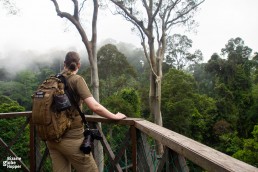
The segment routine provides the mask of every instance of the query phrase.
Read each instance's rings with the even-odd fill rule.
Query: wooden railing
[[[87,121],[94,123],[100,122],[103,124],[129,126],[128,134],[121,143],[119,148],[114,155],[114,153],[106,138],[101,141],[105,155],[106,155],[111,163],[109,171],[127,171],[130,167],[130,171],[185,171],[189,171],[188,163],[190,162],[195,164],[207,171],[214,171],[219,172],[223,171],[246,172],[258,172],[258,168],[252,166],[209,147],[184,136],[145,120],[136,118],[129,118],[119,121],[115,121],[97,116],[91,115],[86,115]],[[39,171],[43,162],[42,160],[47,156],[47,148],[40,160],[42,161],[38,161],[39,157],[36,154],[37,145],[35,144],[37,139],[34,127],[30,124],[30,160],[29,169],[21,160],[17,160],[17,162],[24,171]],[[3,119],[19,117],[27,117],[25,124],[20,127],[24,129],[29,122],[31,112],[18,112],[13,113],[0,113],[0,119]],[[164,147],[164,153],[159,156],[153,156],[154,154],[150,156],[150,151],[153,151],[148,143],[150,139],[161,142]],[[123,168],[119,163],[125,153],[125,151],[130,146],[130,164]],[[16,157],[16,155],[11,148],[12,145],[7,145],[1,137],[0,141],[2,148],[6,149],[5,154],[9,154],[9,156]],[[22,133],[17,133],[12,144],[14,144],[15,140]],[[0,155],[2,161],[7,158]],[[4,167],[0,163],[0,169],[3,169]]]

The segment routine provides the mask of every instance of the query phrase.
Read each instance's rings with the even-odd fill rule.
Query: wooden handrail
[[[137,129],[156,140],[160,141],[163,145],[167,147],[188,159],[208,171],[227,171],[236,172],[240,171],[253,172],[258,172],[258,168],[257,168],[227,155],[205,145],[172,131],[143,119],[135,118],[127,118],[123,120],[116,121],[108,119],[95,115],[86,115],[86,119],[90,122],[96,122],[109,123],[123,125],[128,125],[133,126]],[[13,113],[0,113],[0,119],[5,118],[10,118],[22,116],[27,116],[28,118],[31,114],[31,112],[18,112]]]
[[[25,112],[14,112],[4,113],[0,113],[0,119],[5,119],[10,118],[21,117],[25,116],[23,117],[27,117],[31,116],[31,111],[27,111]]]
[[[155,139],[160,141],[164,145],[168,147],[188,159],[205,169],[209,171],[213,171],[220,172],[224,171],[239,172],[258,172],[258,168],[252,166],[227,155],[207,146],[177,133],[152,123],[148,121],[144,120],[144,121],[135,121],[135,127],[146,134]]]

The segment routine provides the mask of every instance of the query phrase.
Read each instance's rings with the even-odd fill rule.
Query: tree
[[[30,70],[25,70],[18,72],[15,78],[15,82],[16,81],[24,85],[24,87],[25,97],[26,97],[30,98],[33,93],[34,90],[36,90],[38,83],[36,79],[36,77],[35,73]]]
[[[160,112],[161,94],[162,66],[165,51],[166,47],[166,36],[171,28],[176,25],[189,25],[193,24],[193,17],[196,10],[199,5],[205,1],[203,0],[198,1],[192,0],[178,0],[174,1],[168,0],[148,0],[150,1],[142,0],[123,1],[119,0],[110,0],[115,4],[117,8],[117,13],[123,16],[134,25],[138,32],[141,39],[141,43],[143,47],[145,55],[150,67],[150,91],[149,95],[150,107],[150,111],[155,123],[161,126],[163,125],[161,111]],[[157,149],[158,154],[161,154],[163,151],[162,145],[158,144]],[[158,46],[156,50],[155,46],[155,39]],[[147,37],[147,47],[145,40]]]
[[[0,95],[6,96],[12,99],[13,100],[17,101],[21,106],[26,107],[26,110],[31,110],[31,97],[23,90],[26,90],[25,85],[24,85],[21,83],[14,81],[11,81],[7,82],[0,82]]]
[[[54,4],[56,12],[59,17],[68,19],[76,28],[78,31],[82,39],[83,44],[84,44],[88,54],[88,58],[91,66],[91,83],[93,86],[93,95],[96,100],[99,101],[99,83],[97,63],[97,53],[96,49],[97,35],[97,24],[98,6],[99,8],[98,0],[93,0],[93,7],[92,20],[91,37],[90,41],[81,23],[80,18],[80,13],[82,9],[83,9],[86,2],[86,0],[83,0],[81,4],[79,6],[78,0],[70,0],[72,1],[74,10],[73,9],[73,14],[71,14],[67,12],[62,12],[59,7],[59,3],[55,0],[51,0]]]
[[[217,101],[217,105],[219,112],[218,121],[223,119],[230,123],[233,128],[238,130],[238,134],[242,137],[247,137],[250,132],[246,130],[247,126],[243,125],[249,125],[248,118],[249,115],[248,112],[251,106],[253,105],[251,72],[252,64],[250,60],[248,59],[252,51],[249,47],[244,45],[244,41],[239,37],[234,39],[230,39],[224,48],[221,50],[223,55],[227,55],[227,59],[222,59],[215,53],[208,62],[206,66],[206,71],[212,75],[215,94],[214,93],[214,97]]]
[[[108,79],[108,77],[113,76],[118,76],[122,74],[126,74],[136,77],[136,73],[132,66],[129,64],[125,55],[119,51],[118,50],[115,45],[109,44],[106,45],[100,48],[97,54],[98,63],[99,71],[99,76],[100,74],[103,79]]]
[[[1,104],[0,102],[0,113],[15,112],[21,112],[25,110],[25,108],[19,105],[18,102],[14,101],[8,97],[6,96],[1,95],[0,98],[1,102],[0,100]]]
[[[202,53],[200,50],[196,50],[192,55],[190,52],[190,48],[192,48],[192,40],[187,37],[186,35],[175,34],[172,36],[168,36],[167,41],[167,50],[166,63],[167,63],[172,67],[174,67],[181,70],[183,69],[187,66],[189,67],[190,64],[195,64],[201,61],[203,57],[202,58]]]
[[[100,79],[101,88],[102,92],[101,92],[103,96],[101,97],[107,97],[111,95],[115,92],[118,91],[123,88],[129,86],[129,84],[134,83],[136,83],[132,81],[136,79],[136,72],[133,67],[129,64],[125,55],[118,51],[118,50],[115,45],[109,44],[106,45],[100,48],[97,54],[98,62],[98,67]]]
[[[141,117],[141,103],[139,94],[137,90],[130,88],[125,88],[121,90],[113,94],[113,95],[109,97],[104,100],[103,104],[111,110],[114,111],[118,112],[121,111],[127,112],[128,116],[131,117],[137,118]]]
[[[231,38],[225,46],[225,48],[222,48],[221,51],[223,55],[229,54],[228,55],[229,60],[233,60],[237,62],[237,61],[241,62],[242,60],[246,59],[251,56],[250,55],[252,51],[252,49],[247,46],[244,45],[244,40],[241,39],[243,38],[238,37],[236,38]],[[231,57],[235,55],[238,55],[234,57],[236,58]]]
[[[147,64],[146,58],[144,57],[144,53],[142,49],[141,48],[137,48],[130,44],[121,42],[120,43],[116,45],[117,49],[121,52],[127,57],[127,61],[135,68],[138,73],[142,73],[144,68],[144,65]]]
[[[214,82],[213,76],[209,73],[205,71],[205,69],[206,63],[203,63],[199,64],[195,64],[193,67],[193,77],[194,77],[197,84],[198,93],[203,94],[205,94],[209,96],[209,97],[213,97],[211,96],[215,94],[214,93],[213,87],[214,89],[213,80]]]
[[[187,136],[195,139],[199,141],[205,141],[207,144],[211,138],[211,134],[206,134],[211,132],[213,120],[216,115],[216,111],[215,100],[204,95],[197,94],[196,91],[197,87],[194,78],[189,74],[187,74],[182,71],[171,68],[168,73],[164,75],[162,86],[162,109],[164,121],[164,126],[167,128]]]

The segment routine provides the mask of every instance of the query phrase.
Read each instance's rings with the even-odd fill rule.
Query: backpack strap
[[[87,128],[89,128],[88,123],[86,120],[85,115],[81,110],[78,104],[77,104],[73,95],[74,95],[72,89],[71,90],[68,83],[67,85],[67,81],[65,77],[61,74],[57,74],[56,77],[60,79],[64,84],[65,88],[64,90],[72,104],[75,106],[81,117],[83,122]]]

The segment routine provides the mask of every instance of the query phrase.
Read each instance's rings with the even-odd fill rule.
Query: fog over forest
[[[89,65],[86,49],[77,50],[77,48],[75,47],[70,47],[65,50],[63,49],[54,49],[54,48],[44,53],[33,50],[18,50],[20,49],[13,50],[15,49],[6,50],[3,52],[0,51],[0,70],[4,70],[8,72],[7,76],[11,78],[16,75],[16,73],[23,70],[27,70],[38,71],[40,66],[50,66],[54,63],[57,63],[57,61],[60,61],[60,69],[64,68],[63,67],[63,61],[65,56],[68,51],[75,51],[79,53],[80,55],[82,64],[87,65],[85,66]],[[98,44],[98,49],[104,45],[109,44],[113,44],[117,46],[118,50],[122,52],[128,58],[132,57],[133,52],[138,48],[134,46],[134,45],[122,42],[118,42],[112,39],[107,39],[102,42]],[[143,59],[144,58],[140,56],[139,61]]]
[[[28,69],[29,70],[37,71],[39,66],[37,65],[50,65],[54,61],[57,59],[63,60],[64,55],[66,51],[60,50],[52,50],[48,52],[44,53],[40,53],[32,50],[23,51],[25,50],[21,51],[8,51],[3,54],[1,52],[0,61],[0,68],[4,69],[9,72],[7,73],[11,76],[15,75],[19,71]]]

